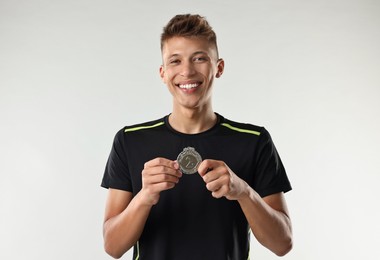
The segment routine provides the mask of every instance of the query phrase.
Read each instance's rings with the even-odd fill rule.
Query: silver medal
[[[199,153],[192,147],[187,147],[183,149],[183,151],[178,155],[177,160],[178,164],[179,162],[180,170],[185,174],[193,174],[197,172],[198,166],[201,163],[202,159]]]

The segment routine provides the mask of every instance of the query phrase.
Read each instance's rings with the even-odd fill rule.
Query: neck
[[[203,132],[213,127],[216,123],[217,119],[216,115],[211,108],[207,109],[207,108],[196,110],[180,110],[182,111],[175,110],[170,114],[169,118],[169,122],[172,128],[179,132],[187,134],[195,134]]]

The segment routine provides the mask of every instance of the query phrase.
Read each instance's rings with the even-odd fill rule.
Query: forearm
[[[292,249],[292,237],[291,222],[287,213],[273,208],[252,189],[248,184],[244,195],[238,201],[246,217],[252,231],[257,240],[264,246],[276,254],[280,256],[284,255]]]
[[[130,202],[128,206],[124,211],[117,215],[107,220],[104,224],[104,243],[105,249],[108,254],[115,258],[119,258],[133,246],[137,241],[141,235],[150,211],[152,206],[150,205],[143,204],[141,198],[142,194],[138,193]]]

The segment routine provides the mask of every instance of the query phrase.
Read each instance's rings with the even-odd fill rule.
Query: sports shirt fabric
[[[173,129],[168,122],[168,115],[158,120],[125,127],[117,132],[101,183],[101,187],[125,190],[135,195],[142,189],[142,182],[141,173],[144,167],[144,163],[157,157],[163,157],[175,161],[180,152],[187,147],[193,147],[201,155],[202,159],[211,159],[224,161],[234,173],[244,180],[262,197],[281,192],[286,192],[292,189],[283,165],[268,131],[263,127],[231,121],[218,114],[218,123],[207,131],[196,134],[183,134]],[[196,173],[191,175],[183,174],[178,183],[173,189],[161,192],[159,202],[153,206],[144,228],[143,233],[134,247],[133,259],[148,260],[206,260],[249,259],[250,231],[247,221],[237,201],[231,201],[223,197],[219,199],[212,197],[211,192],[207,190],[203,179]]]

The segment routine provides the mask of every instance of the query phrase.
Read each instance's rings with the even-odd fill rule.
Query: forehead
[[[207,39],[198,37],[172,37],[167,40],[163,43],[162,52],[163,58],[168,57],[174,55],[184,55],[182,56],[191,55],[197,52],[203,52],[207,54],[212,58],[216,53],[216,46],[208,41]]]

